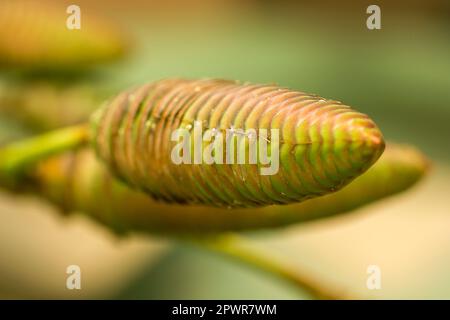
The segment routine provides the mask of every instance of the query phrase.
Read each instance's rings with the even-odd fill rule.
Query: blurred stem
[[[27,166],[47,157],[67,150],[71,150],[85,144],[89,141],[89,126],[86,124],[60,129],[16,142],[0,148],[0,177],[3,179],[13,179],[24,170]]]
[[[288,265],[272,253],[269,255],[251,241],[235,234],[228,234],[209,237],[195,238],[193,242],[207,249],[224,255],[237,261],[281,278],[293,284],[297,287],[305,291],[313,297],[317,299],[336,300],[348,298],[338,292],[333,288],[323,284],[302,273],[295,267]]]

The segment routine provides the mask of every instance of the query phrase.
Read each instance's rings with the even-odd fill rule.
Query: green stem
[[[328,287],[301,273],[297,269],[286,264],[281,259],[277,259],[272,252],[269,256],[254,244],[244,238],[234,234],[224,234],[215,236],[195,237],[186,239],[209,250],[219,253],[250,266],[286,280],[307,292],[313,297],[320,299],[340,299],[345,298]],[[57,130],[8,145],[0,149],[0,178],[2,183],[13,183],[28,166],[57,153],[77,148],[89,142],[89,126],[87,124]]]
[[[84,124],[83,125],[75,126],[61,129],[33,137],[7,145],[0,149],[0,177],[3,179],[12,179],[23,171],[27,166],[47,157],[67,150],[71,150],[85,144],[89,141],[89,129],[88,125]]]
[[[307,275],[301,273],[298,269],[288,265],[272,253],[268,255],[257,246],[244,238],[235,234],[228,234],[226,235],[220,235],[212,237],[194,238],[193,242],[207,249],[224,255],[237,261],[281,278],[293,284],[297,287],[305,291],[313,297],[317,299],[336,300],[350,298],[332,288],[321,283]]]

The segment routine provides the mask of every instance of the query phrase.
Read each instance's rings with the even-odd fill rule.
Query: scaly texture
[[[120,94],[93,117],[93,143],[99,157],[107,163],[113,172],[130,185],[146,192],[155,199],[173,203],[184,203],[231,207],[250,207],[298,202],[338,190],[369,168],[379,157],[384,149],[384,141],[379,129],[369,117],[339,102],[270,85],[242,84],[224,80],[198,80],[168,79],[146,85]],[[237,136],[249,129],[275,129],[279,129],[279,171],[273,175],[261,175],[259,170],[262,166],[259,157],[257,164],[215,164],[175,165],[171,159],[171,152],[177,143],[171,140],[171,133],[180,128],[191,131],[196,122],[201,124],[203,131],[213,129],[225,136],[226,131],[235,130]],[[245,139],[239,147],[248,151],[250,139]],[[274,142],[272,137],[268,136],[268,150]],[[220,159],[226,159],[225,147]]]
[[[31,171],[27,185],[35,192],[47,198],[67,211],[81,211],[111,228],[119,231],[128,232],[134,231],[177,234],[190,233],[190,234],[270,228],[335,216],[345,213],[388,196],[396,194],[409,188],[422,178],[427,171],[428,162],[421,152],[409,146],[390,144],[378,162],[361,176],[340,191],[297,204],[247,209],[235,209],[213,208],[205,206],[188,206],[163,204],[155,201],[143,193],[131,189],[113,177],[107,169],[90,150],[81,150],[75,153],[67,153],[41,162],[38,167]]]
[[[113,59],[123,55],[127,46],[117,27],[95,16],[91,16],[86,12],[82,12],[81,29],[77,30],[69,30],[66,26],[66,19],[70,16],[66,12],[66,6],[57,4],[41,3],[37,1],[15,1],[0,2],[0,65],[30,69],[75,70],[88,65]]]

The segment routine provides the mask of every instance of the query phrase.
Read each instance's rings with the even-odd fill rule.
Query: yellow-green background
[[[95,69],[96,77],[85,81],[99,82],[113,91],[152,80],[168,77],[216,77],[277,84],[339,100],[368,114],[376,121],[388,140],[411,143],[419,147],[433,162],[432,172],[422,183],[406,193],[360,210],[356,215],[253,235],[262,245],[326,282],[330,282],[363,297],[388,298],[450,298],[450,7],[446,1],[326,1],[305,2],[267,1],[84,1],[77,1],[83,13],[101,14],[119,24],[132,40],[132,52],[125,60]],[[64,218],[51,206],[37,199],[18,197],[0,193],[0,298],[250,298],[302,298],[307,297],[286,283],[191,247],[171,245],[168,240],[136,236],[120,239],[83,217]],[[65,267],[70,264],[79,264],[82,271],[82,291],[65,290]],[[367,265],[380,265],[382,273],[382,289],[375,292],[366,289]],[[381,6],[382,30],[366,29],[366,9],[371,3]],[[0,118],[0,131],[12,135],[14,125],[9,119]]]

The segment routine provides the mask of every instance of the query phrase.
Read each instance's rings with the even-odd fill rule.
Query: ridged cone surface
[[[99,156],[115,174],[132,186],[149,194],[155,199],[171,203],[202,204],[227,207],[250,207],[298,202],[338,190],[368,169],[384,151],[384,142],[381,132],[368,116],[353,110],[340,102],[271,85],[241,84],[233,81],[209,79],[200,80],[169,79],[152,83],[121,93],[92,117],[93,128],[92,133],[94,146]],[[272,175],[261,175],[261,167],[265,167],[258,158],[258,164],[232,164],[181,164],[175,164],[171,159],[171,152],[178,142],[170,140],[173,131],[182,128],[192,131],[199,122],[203,133],[213,129],[225,136],[227,131],[234,130],[238,136],[253,128],[256,132],[255,140],[266,139],[268,151],[275,142],[269,129],[278,129],[279,171]],[[249,138],[239,144],[249,154]],[[260,129],[268,129],[268,137],[260,137]],[[220,159],[226,160],[225,146]]]

